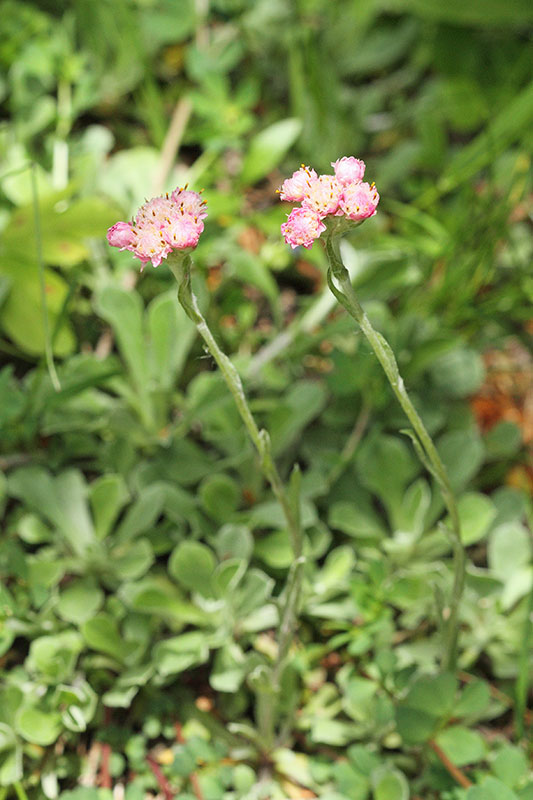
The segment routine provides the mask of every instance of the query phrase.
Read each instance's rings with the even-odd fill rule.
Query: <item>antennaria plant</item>
[[[410,398],[401,375],[392,349],[381,333],[375,330],[357,298],[349,273],[342,261],[339,245],[342,236],[376,213],[379,197],[374,183],[370,184],[364,181],[365,163],[353,157],[343,157],[332,164],[335,174],[318,176],[315,171],[304,165],[282,184],[279,193],[281,200],[302,203],[294,208],[281,228],[286,241],[293,248],[300,246],[308,248],[322,235],[328,262],[327,284],[337,300],[356,321],[376,356],[398,401],[412,426],[406,433],[410,436],[417,454],[425,467],[434,477],[440,488],[445,505],[449,513],[450,525],[447,529],[452,539],[455,557],[453,586],[448,604],[441,611],[444,634],[443,643],[442,665],[445,670],[454,670],[456,663],[460,603],[464,587],[466,559],[461,536],[459,516],[455,499],[446,470],[437,450],[421,418]]]
[[[118,222],[108,230],[108,241],[113,246],[129,250],[145,265],[149,260],[155,268],[165,259],[178,284],[178,299],[188,317],[193,321],[209,352],[213,357],[232,396],[247,433],[257,452],[260,469],[268,482],[283,512],[292,548],[293,562],[280,600],[276,658],[272,669],[258,668],[250,679],[256,691],[257,703],[256,712],[262,750],[269,752],[274,745],[278,719],[276,699],[280,694],[282,674],[285,668],[296,623],[303,570],[303,538],[300,520],[300,473],[297,465],[293,468],[289,485],[285,486],[274,461],[268,431],[259,428],[250,409],[239,374],[230,360],[219,346],[202,313],[191,285],[192,259],[190,253],[196,246],[204,226],[203,220],[207,215],[206,204],[198,193],[179,188],[170,195],[153,198],[140,208],[134,223]]]

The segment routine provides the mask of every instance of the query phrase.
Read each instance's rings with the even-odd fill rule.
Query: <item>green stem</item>
[[[52,341],[50,335],[46,291],[46,284],[44,262],[42,250],[42,243],[39,202],[36,172],[36,165],[32,162],[31,169],[31,179],[35,234],[39,275],[42,312],[42,321],[45,351],[45,358],[50,378],[53,386],[57,393],[61,388],[54,361]]]
[[[368,425],[370,418],[370,407],[367,401],[363,400],[361,411],[357,417],[353,429],[345,443],[338,462],[332,469],[326,480],[327,492],[331,488],[344,472],[351,461]]]
[[[330,236],[326,240],[326,253],[329,261],[328,284],[333,294],[359,325],[380,363],[392,388],[414,431],[415,437],[414,442],[417,453],[425,465],[431,472],[439,485],[445,505],[449,513],[454,553],[454,579],[447,617],[445,621],[443,668],[447,670],[454,670],[456,665],[460,604],[465,582],[466,556],[461,537],[460,522],[454,495],[445,467],[425,426],[409,397],[392,350],[383,336],[375,330],[359,302],[351,282],[349,274],[343,263],[340,255],[337,237]],[[334,277],[341,289],[333,282]]]
[[[519,740],[523,739],[525,731],[525,720],[529,687],[530,682],[529,678],[531,651],[531,645],[533,637],[533,586],[530,590],[527,602],[526,613],[522,639],[519,656],[518,673],[515,689],[516,704],[515,713],[515,729],[516,735]]]
[[[28,800],[28,797],[26,792],[21,782],[17,781],[13,783],[13,787],[17,795],[18,799],[19,800]]]
[[[57,101],[56,105],[57,111],[57,116],[56,133],[53,148],[52,181],[55,189],[62,190],[68,185],[69,159],[69,149],[67,138],[70,131],[72,119],[72,87],[69,81],[61,78],[58,84]]]
[[[183,256],[171,256],[166,260],[178,283],[178,298],[188,317],[192,320],[219,368],[251,440],[259,455],[261,468],[265,477],[271,485],[273,492],[281,507],[286,520],[293,552],[294,562],[289,574],[285,589],[283,606],[280,611],[280,619],[278,637],[278,653],[273,672],[273,683],[275,691],[279,693],[279,682],[284,669],[295,625],[303,573],[303,540],[299,515],[299,497],[290,495],[286,490],[273,459],[270,438],[266,430],[259,429],[249,407],[239,374],[226,354],[220,349],[203,316],[191,287],[191,273],[192,261],[189,255]],[[266,715],[270,729],[264,732],[266,738],[270,741],[273,735],[274,715]]]
[[[266,755],[273,749],[275,741],[276,711],[275,702],[276,693],[257,688],[255,690],[255,710],[256,724],[259,735],[260,742],[257,742],[262,753]]]

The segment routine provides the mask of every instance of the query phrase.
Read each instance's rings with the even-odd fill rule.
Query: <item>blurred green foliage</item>
[[[210,0],[71,0],[67,3],[0,1],[0,331],[0,502],[4,515],[0,554],[0,787],[42,800],[109,800],[109,779],[125,786],[126,800],[162,790],[153,759],[183,799],[319,797],[329,800],[533,798],[529,745],[520,723],[532,665],[528,642],[532,584],[530,452],[525,418],[500,414],[480,428],[478,399],[491,387],[485,351],[505,353],[509,399],[519,405],[531,374],[533,83],[533,8],[529,0]],[[164,266],[138,276],[138,263],[104,245],[105,229],[148,197],[187,182],[204,189],[211,213],[196,255],[196,290],[216,333],[243,376],[259,421],[269,429],[281,469],[301,463],[307,560],[300,629],[283,685],[283,706],[292,723],[266,771],[257,753],[252,689],[261,683],[261,668],[274,657],[279,594],[292,559],[282,515],[262,481],[229,395],[174,299],[174,286]],[[343,254],[369,315],[395,348],[402,373],[452,475],[470,558],[462,617],[460,679],[438,672],[437,606],[450,583],[450,554],[439,493],[398,431],[405,425],[377,364],[345,315],[334,311],[324,281],[322,250],[289,252],[278,235],[286,210],[276,200],[275,187],[304,160],[323,172],[344,153],[364,158],[382,196],[379,214],[344,243]],[[41,278],[61,389],[55,389],[43,357],[47,340],[42,314]],[[442,754],[474,785],[460,785]]]

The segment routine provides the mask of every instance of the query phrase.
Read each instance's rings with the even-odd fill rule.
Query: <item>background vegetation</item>
[[[531,666],[532,552],[531,548],[533,407],[532,316],[533,9],[529,0],[76,0],[67,3],[2,0],[0,171],[0,405],[3,530],[0,547],[0,797],[96,800],[152,794],[209,800],[322,797],[326,800],[529,800],[533,795],[527,703]],[[292,560],[287,534],[222,382],[175,301],[172,279],[163,266],[138,275],[138,262],[105,246],[105,228],[130,215],[145,198],[187,182],[204,189],[211,213],[196,256],[196,287],[213,328],[245,379],[254,410],[270,431],[281,470],[302,465],[307,560],[300,626],[283,692],[291,730],[269,762],[257,755],[252,689],[275,649],[276,600]],[[274,190],[302,161],[322,171],[343,154],[364,158],[383,198],[378,215],[353,234],[343,251],[366,309],[398,353],[401,370],[448,467],[457,493],[470,561],[463,606],[458,677],[440,673],[436,609],[451,584],[449,541],[438,525],[444,511],[438,492],[399,431],[405,424],[376,361],[346,315],[336,310],[325,286],[323,251],[289,251],[278,233],[286,212]]]

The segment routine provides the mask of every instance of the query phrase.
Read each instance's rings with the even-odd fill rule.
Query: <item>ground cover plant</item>
[[[531,356],[532,150],[531,7],[520,0],[463,3],[266,1],[73,0],[69,3],[1,1],[0,164],[0,503],[0,795],[6,797],[81,800],[292,798],[379,800],[521,800],[533,797],[530,732],[531,696],[533,362]]]

